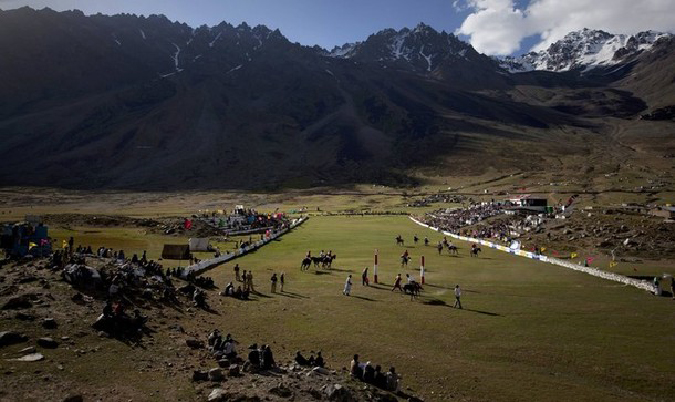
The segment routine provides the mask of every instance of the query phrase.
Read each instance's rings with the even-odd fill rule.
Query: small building
[[[675,207],[669,206],[664,206],[662,207],[656,207],[651,209],[648,214],[654,216],[661,217],[667,219],[671,219],[675,218]]]
[[[524,195],[511,198],[507,201],[512,205],[518,207],[548,207],[548,199],[541,197],[534,197],[528,194],[529,195]]]

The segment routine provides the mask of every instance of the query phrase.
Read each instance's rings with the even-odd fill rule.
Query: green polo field
[[[322,351],[333,368],[348,366],[352,353],[385,367],[394,366],[404,377],[404,384],[428,400],[528,400],[557,401],[669,400],[675,392],[675,363],[671,357],[675,338],[675,301],[655,297],[644,291],[539,262],[485,248],[479,258],[469,258],[468,244],[459,242],[459,256],[439,255],[434,247],[412,244],[413,235],[428,236],[433,245],[443,236],[418,226],[406,217],[317,217],[270,245],[236,261],[244,269],[253,270],[255,288],[264,294],[250,302],[219,298],[215,303],[222,312],[221,327],[247,342],[275,340],[278,353],[291,355],[296,349]],[[390,290],[396,273],[419,275],[419,256],[426,256],[426,284],[419,301]],[[300,272],[300,261],[309,249],[315,255],[330,248],[337,256],[332,270],[314,269]],[[379,285],[361,286],[361,271],[368,265],[371,282],[374,249],[379,249]],[[232,262],[208,272],[222,288],[233,279]],[[285,293],[270,294],[270,275],[284,271],[286,275]],[[461,285],[463,310],[453,309],[455,284]],[[406,248],[413,258],[409,269],[401,269],[399,257]],[[341,295],[347,275],[353,275],[352,297]],[[398,233],[405,237],[405,248],[394,244]]]

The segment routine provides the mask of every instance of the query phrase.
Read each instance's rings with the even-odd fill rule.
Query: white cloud
[[[630,34],[646,30],[671,31],[675,30],[675,3],[671,0],[532,0],[525,9],[516,8],[512,0],[466,0],[464,4],[471,12],[456,33],[470,35],[470,42],[478,51],[490,54],[509,54],[519,49],[524,38],[538,33],[542,40],[534,46],[533,50],[546,49],[551,43],[560,39],[569,32],[585,28],[600,29],[613,33],[625,33]],[[455,7],[463,7],[458,2]]]

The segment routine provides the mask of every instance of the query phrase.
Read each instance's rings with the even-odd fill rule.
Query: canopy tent
[[[188,242],[190,251],[209,251],[209,238],[189,238]]]
[[[190,257],[190,247],[187,245],[164,245],[162,253],[162,259],[183,260],[188,260]]]

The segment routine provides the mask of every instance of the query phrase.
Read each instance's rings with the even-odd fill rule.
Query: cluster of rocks
[[[52,225],[81,226],[104,227],[144,227],[151,228],[156,227],[160,224],[157,220],[148,218],[134,218],[122,216],[94,215],[64,214],[48,215],[44,216],[44,220],[45,224]]]
[[[432,195],[429,195],[422,198],[414,199],[413,201],[406,204],[407,207],[422,207],[437,203],[446,203],[460,204],[466,201],[467,197],[459,195],[436,194]]]
[[[554,226],[549,226],[543,234],[533,234],[526,239],[532,244],[555,246],[556,243],[563,243],[558,247],[563,249],[566,247],[574,249],[592,247],[602,249],[609,253],[613,250],[627,256],[640,257],[662,257],[671,256],[675,251],[675,227],[657,219],[651,219],[646,217],[640,218],[611,214],[612,216],[603,215],[590,217],[581,215],[565,221],[556,221]]]
[[[219,385],[208,392],[207,400],[211,402],[230,401],[253,401],[270,400],[274,401],[291,400],[318,400],[344,402],[369,401],[384,402],[396,402],[403,396],[380,390],[372,385],[357,383],[350,379],[349,374],[346,370],[341,372],[303,368],[290,362],[267,373],[256,374],[240,373],[236,375],[228,375],[216,381]],[[419,400],[405,394],[405,400]],[[210,377],[212,372],[217,369],[211,369],[208,374]]]

